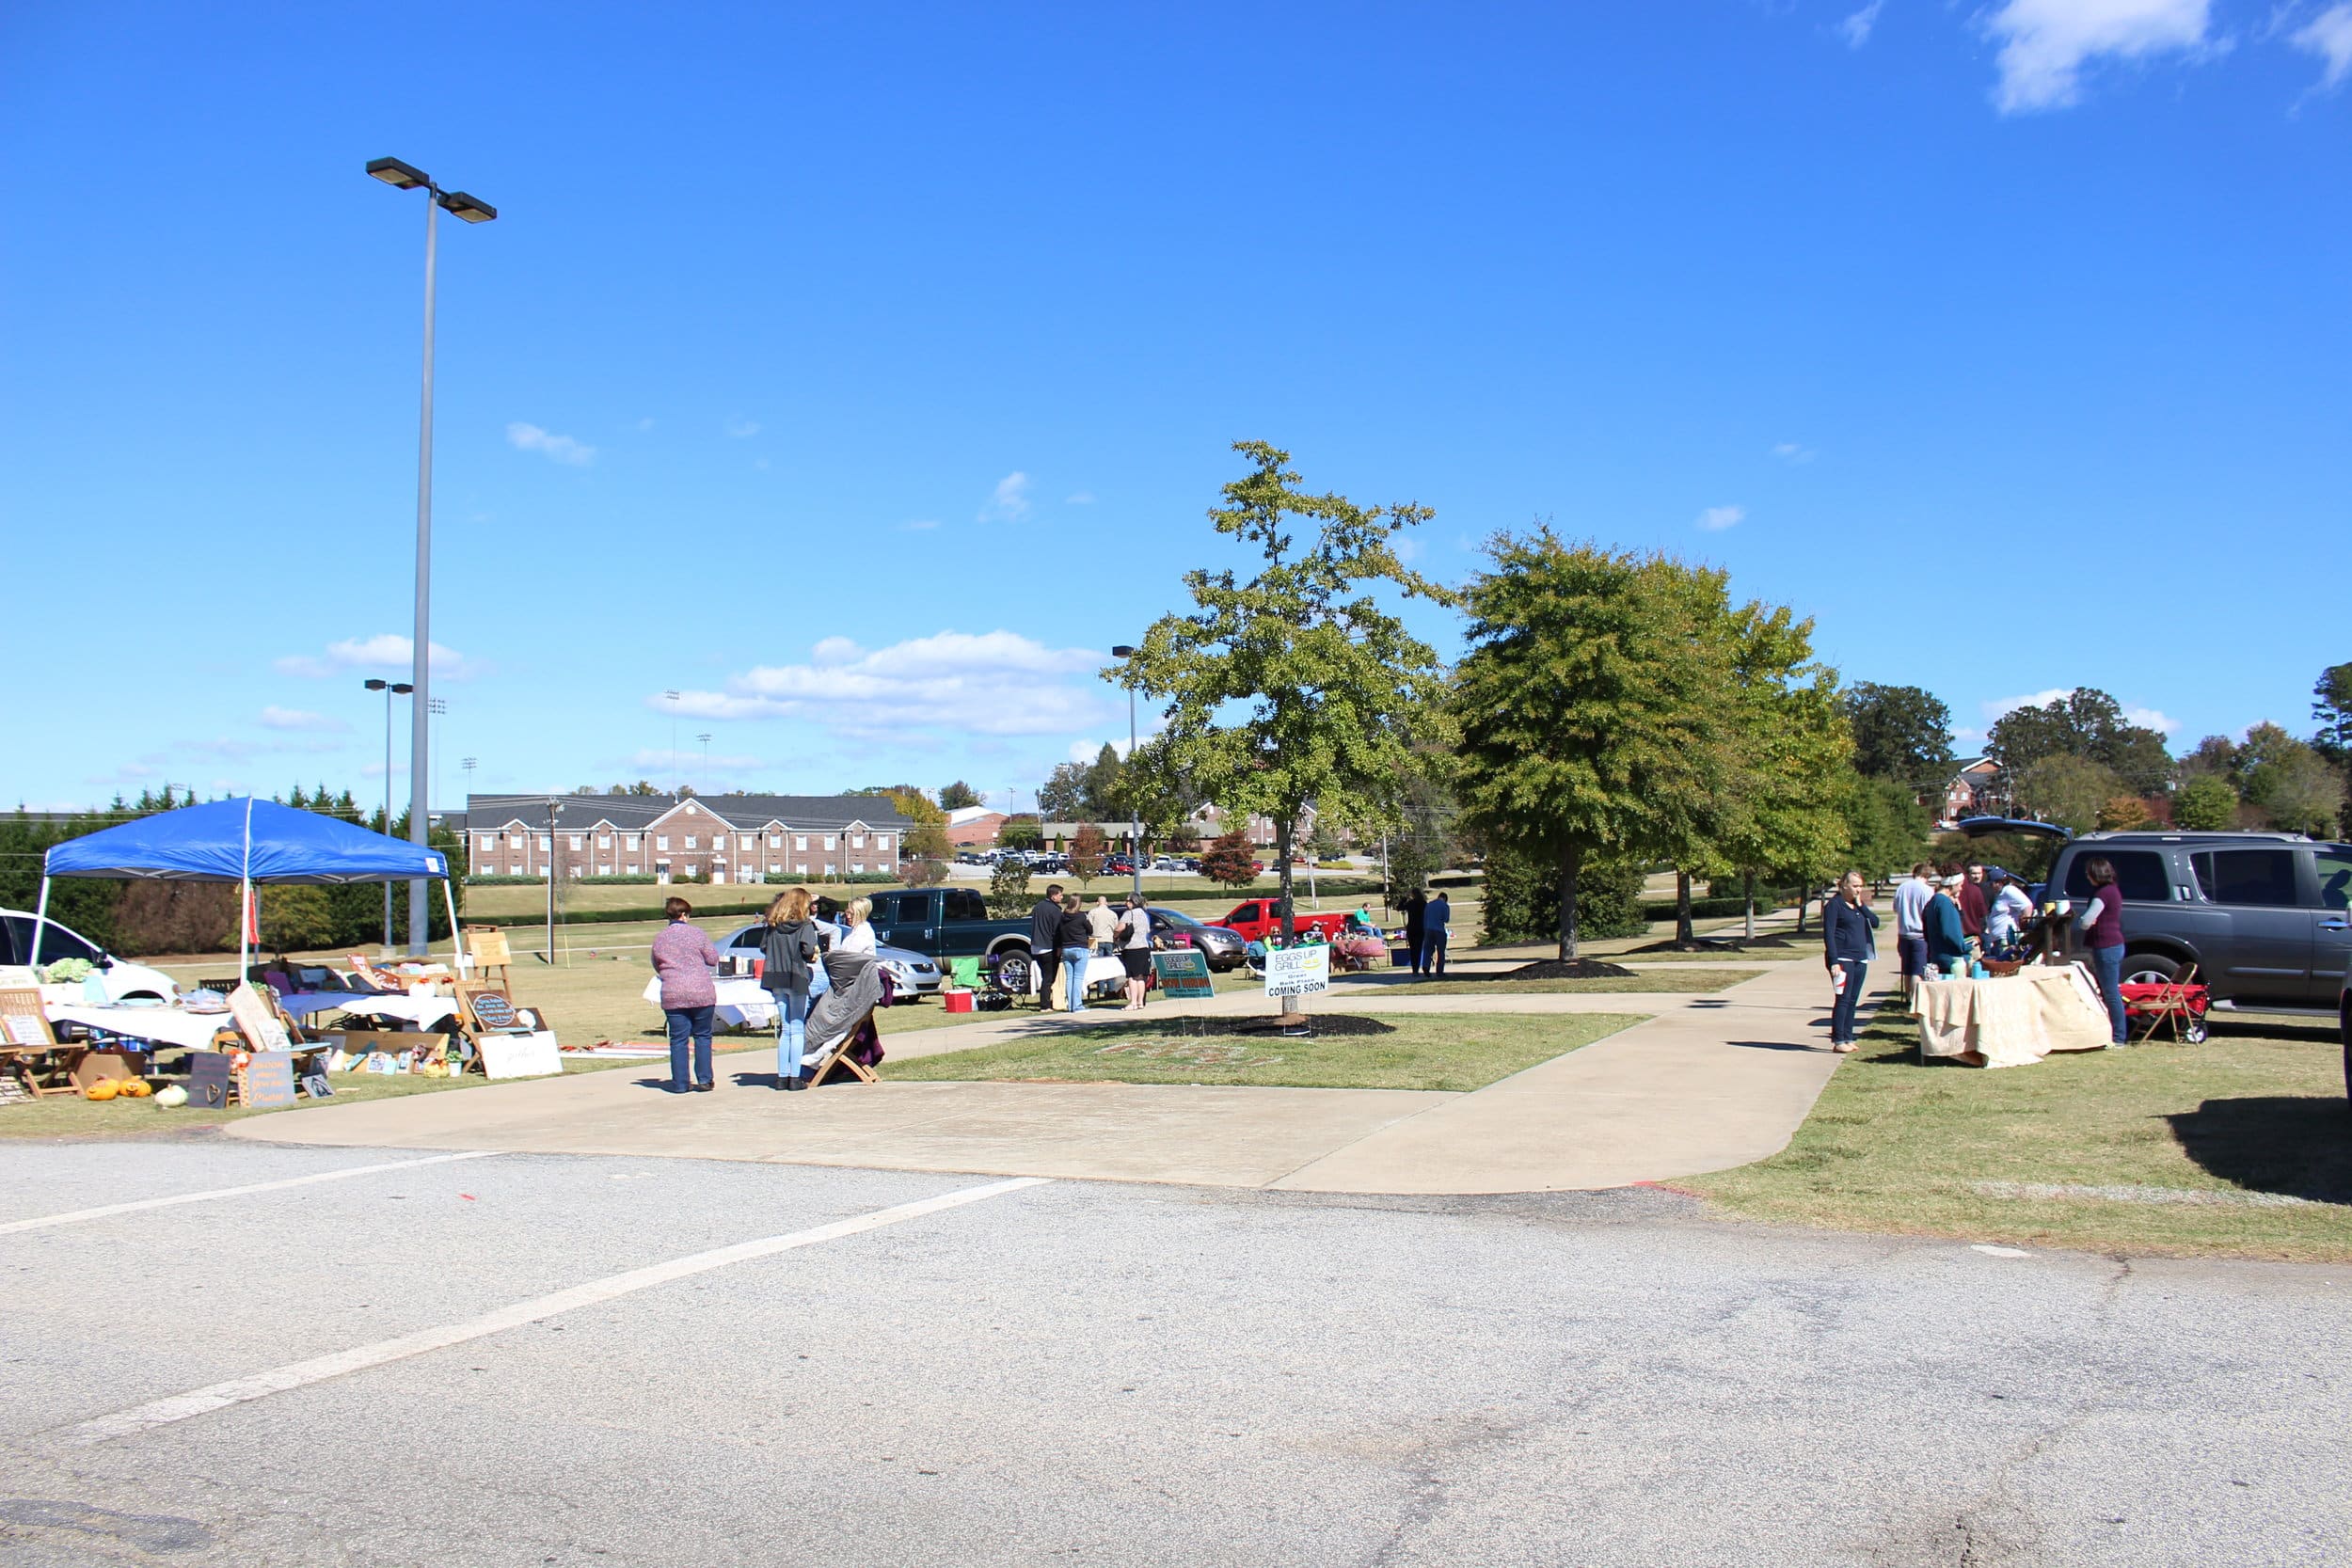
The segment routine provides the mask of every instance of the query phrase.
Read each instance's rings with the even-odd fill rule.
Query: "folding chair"
[[[875,1010],[869,1009],[837,1039],[824,1054],[813,1062],[803,1062],[803,1071],[811,1087],[819,1086],[837,1069],[845,1068],[853,1076],[866,1083],[877,1083],[878,1078],[874,1071],[852,1056],[850,1051],[872,1022]]]
[[[2168,1029],[2174,1043],[2201,1044],[2205,1037],[2203,1019],[2208,1006],[2209,989],[2196,982],[2198,967],[2193,961],[2170,982],[2122,987],[2128,1019],[2145,1021],[2135,1043],[2149,1044],[2159,1029]]]

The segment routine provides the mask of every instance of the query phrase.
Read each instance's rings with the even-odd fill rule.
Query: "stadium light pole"
[[[1126,768],[1122,768],[1122,782],[1130,798],[1131,813],[1131,832],[1129,854],[1133,878],[1132,894],[1136,900],[1141,898],[1140,872],[1141,868],[1139,812],[1132,781],[1133,755],[1136,746],[1136,731],[1135,689],[1131,684],[1128,688],[1130,702],[1131,738]],[[1138,651],[1133,645],[1116,645],[1110,651],[1115,658],[1129,659]]]
[[[378,678],[368,678],[363,683],[364,689],[371,691],[382,690],[385,694],[384,815],[383,831],[389,837],[391,826],[389,808],[391,794],[391,711],[393,695],[413,693],[413,687],[407,683],[395,683]],[[392,904],[391,882],[384,883],[382,946],[388,957],[392,947]]]
[[[430,716],[429,696],[432,461],[437,213],[443,208],[469,225],[495,221],[497,210],[462,191],[444,191],[420,169],[389,157],[368,161],[365,173],[398,190],[422,189],[427,193],[425,246],[423,333],[412,664],[412,685],[418,700],[412,704],[411,812],[409,841],[421,847],[429,843]],[[409,880],[409,954],[416,958],[427,956],[430,903],[424,879]]]

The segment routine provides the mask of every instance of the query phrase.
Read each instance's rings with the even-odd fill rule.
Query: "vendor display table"
[[[2035,1063],[2053,1051],[2097,1051],[2110,1044],[2110,1022],[2093,982],[2079,966],[2027,966],[2016,975],[1978,980],[1929,980],[1921,984],[1918,1016],[1922,1057],[1947,1056],[1990,1069]]]
[[[44,1009],[53,1024],[70,1022],[114,1035],[201,1051],[208,1049],[216,1032],[233,1025],[228,1012],[195,1014],[171,1006],[141,1007],[74,1003],[51,1003]]]
[[[453,998],[436,995],[373,996],[353,993],[340,1003],[341,1009],[347,1013],[405,1022],[420,1030],[431,1031],[443,1022],[457,1016],[458,1005]]]
[[[774,1028],[778,1018],[772,995],[754,977],[734,976],[715,978],[714,987],[717,1000],[716,1018],[722,1023],[757,1028]],[[649,981],[642,994],[645,1001],[659,1006],[661,984],[658,976]]]

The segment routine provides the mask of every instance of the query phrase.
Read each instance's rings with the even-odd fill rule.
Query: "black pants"
[[[1866,962],[1852,960],[1838,960],[1838,967],[1844,974],[1845,983],[1835,1003],[1831,1027],[1831,1043],[1854,1043],[1856,1039],[1856,1011],[1867,967]]]
[[[1406,942],[1410,957],[1413,973],[1417,974],[1423,973],[1422,955],[1424,929],[1420,924],[1408,924],[1406,935]]]
[[[1060,960],[1058,952],[1051,947],[1032,955],[1038,969],[1039,979],[1037,993],[1041,1008],[1049,1007],[1054,985],[1059,970]]]

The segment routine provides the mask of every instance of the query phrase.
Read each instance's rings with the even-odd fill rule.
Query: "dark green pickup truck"
[[[963,887],[890,892],[874,895],[871,920],[879,942],[946,961],[958,958],[978,957],[984,970],[993,971],[1004,987],[1017,992],[1028,990],[1030,953],[1028,918],[1003,920],[990,918],[982,894]]]

